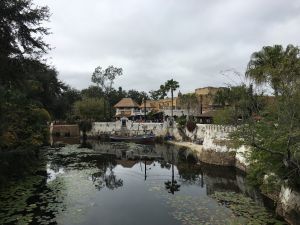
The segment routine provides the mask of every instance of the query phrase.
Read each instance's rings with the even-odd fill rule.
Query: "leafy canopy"
[[[274,174],[280,179],[271,179],[277,182],[285,182],[295,187],[300,187],[300,53],[300,49],[292,45],[288,45],[285,49],[281,46],[276,45],[263,47],[261,51],[255,52],[252,56],[249,63],[246,75],[252,78],[255,83],[259,85],[269,85],[273,88],[275,96],[263,96],[266,103],[264,107],[258,108],[253,104],[249,104],[251,113],[255,110],[256,115],[260,118],[257,122],[253,117],[248,117],[238,129],[236,133],[236,138],[241,143],[252,147],[252,151],[249,157],[251,163],[250,172],[250,177],[259,185],[265,186],[265,177]],[[271,185],[280,187],[280,185],[274,183]],[[248,97],[248,101],[253,100]]]

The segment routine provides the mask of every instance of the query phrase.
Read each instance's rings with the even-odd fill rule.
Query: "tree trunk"
[[[83,140],[82,145],[85,146],[86,145],[87,137],[86,130],[83,130]]]
[[[103,106],[104,110],[104,121],[106,121],[107,112],[106,111],[106,99],[105,97],[104,104],[104,108]]]
[[[171,116],[173,120],[173,90],[171,90]]]

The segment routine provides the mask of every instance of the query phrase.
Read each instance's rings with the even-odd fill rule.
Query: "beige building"
[[[218,105],[214,104],[214,97],[218,91],[219,90],[223,88],[221,87],[205,87],[203,88],[199,88],[195,89],[195,92],[201,105],[202,111],[201,109],[202,113],[210,111],[218,107]]]
[[[170,98],[165,98],[167,99],[152,100],[147,101],[147,105],[149,101],[149,103],[155,111],[159,111],[163,110],[170,109],[172,108],[172,99]],[[179,106],[178,96],[173,98],[173,109],[177,109]]]
[[[221,87],[206,87],[202,88],[199,88],[195,89],[195,93],[198,95],[215,95],[220,88]]]
[[[133,119],[138,115],[140,115],[140,105],[133,100],[134,99],[128,98],[124,98],[120,100],[114,107],[116,110],[116,118],[120,118],[125,117],[132,119]]]
[[[116,109],[116,118],[126,117],[133,120],[138,119],[142,119],[145,114],[145,108],[147,114],[152,111],[157,112],[163,113],[165,115],[169,115],[172,108],[172,99],[170,98],[155,100],[146,100],[146,108],[144,102],[140,105],[130,98],[124,98],[113,107]],[[193,108],[189,110],[190,115],[200,116],[198,115],[204,114],[213,110],[218,107],[214,103],[214,97],[217,92],[221,87],[206,87],[202,88],[197,88],[194,93],[198,96],[198,105]],[[173,98],[173,115],[179,116],[187,114],[187,109],[183,108],[180,104],[180,99],[181,93],[179,93],[178,96]]]

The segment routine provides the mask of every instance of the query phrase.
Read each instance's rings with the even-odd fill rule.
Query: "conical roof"
[[[139,105],[131,98],[124,98],[120,100],[114,107],[115,108],[139,108]]]

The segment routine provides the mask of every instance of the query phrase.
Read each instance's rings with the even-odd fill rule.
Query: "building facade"
[[[123,117],[127,117],[128,119],[135,120],[136,118],[137,117],[141,115],[140,105],[130,98],[124,98],[120,100],[114,107],[116,111],[116,116],[115,114],[116,119],[119,119]]]
[[[205,115],[209,115],[209,118],[211,118],[211,112],[219,107],[214,104],[214,97],[216,94],[222,87],[204,87],[195,89],[195,93],[198,99],[197,104],[194,104],[192,108],[186,109],[183,104],[180,104],[181,100],[181,93],[179,92],[178,96],[173,98],[173,106],[172,103],[172,99],[168,98],[156,100],[146,100],[146,106],[144,102],[140,105],[136,103],[133,99],[129,98],[124,98],[113,107],[116,109],[116,119],[121,119],[119,118],[125,117],[132,120],[136,120],[143,119],[151,112],[155,113],[160,114],[164,117],[170,117],[172,114],[172,107],[173,109],[173,116],[178,117],[186,115],[190,115],[206,119]]]

